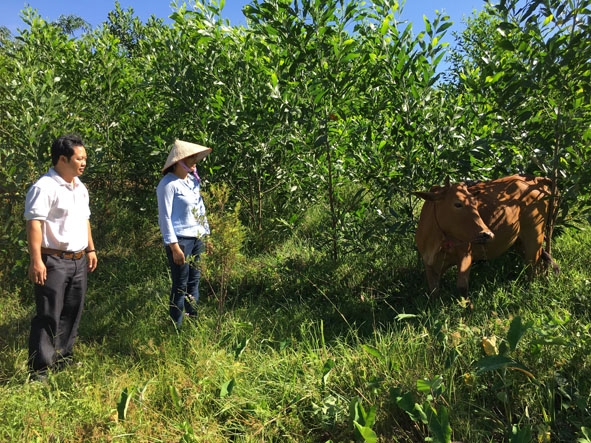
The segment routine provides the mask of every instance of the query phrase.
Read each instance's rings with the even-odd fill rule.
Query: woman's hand
[[[178,243],[172,243],[168,246],[170,246],[172,252],[173,258],[173,262],[177,265],[181,266],[181,265],[185,264],[185,256]]]

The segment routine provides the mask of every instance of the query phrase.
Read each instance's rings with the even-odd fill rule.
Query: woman
[[[192,143],[175,140],[162,171],[163,176],[157,187],[159,226],[162,234],[172,278],[172,286],[170,296],[170,315],[178,330],[181,326],[184,316],[197,317],[196,307],[199,297],[199,289],[200,271],[196,265],[200,255],[204,248],[203,238],[210,233],[203,200],[200,194],[200,179],[195,165],[210,153],[211,149]],[[189,257],[193,257],[192,264],[189,263]]]

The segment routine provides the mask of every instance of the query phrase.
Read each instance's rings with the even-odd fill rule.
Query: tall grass
[[[446,429],[452,429],[448,441],[479,442],[516,441],[585,441],[585,428],[590,426],[590,361],[591,234],[569,231],[556,240],[554,253],[563,273],[527,283],[520,261],[511,256],[474,267],[469,298],[459,298],[453,292],[453,272],[445,276],[441,297],[428,298],[423,275],[411,238],[402,237],[333,262],[306,238],[296,235],[269,253],[248,258],[228,283],[224,311],[208,287],[219,288],[215,282],[203,281],[199,322],[188,322],[177,333],[167,314],[169,278],[159,234],[149,217],[139,219],[121,209],[121,216],[98,226],[96,235],[100,250],[100,267],[92,276],[73,367],[49,376],[48,383],[30,382],[26,370],[28,323],[33,313],[32,289],[24,277],[7,281],[0,294],[0,441],[29,442],[125,441],[158,442],[315,442],[372,441],[391,442],[446,441]]]

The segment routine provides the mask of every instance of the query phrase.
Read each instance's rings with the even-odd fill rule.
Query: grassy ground
[[[157,231],[147,226],[140,235],[131,233],[122,239],[106,231],[101,235],[100,268],[91,276],[87,304],[76,349],[76,363],[43,383],[27,381],[26,350],[29,323],[33,310],[31,285],[13,277],[0,293],[0,441],[25,442],[123,441],[136,442],[283,442],[372,441],[389,442],[450,441],[477,442],[585,441],[585,428],[590,426],[591,343],[589,302],[591,297],[591,235],[587,232],[568,232],[555,241],[554,256],[563,269],[561,275],[526,283],[520,261],[513,256],[475,266],[468,299],[453,295],[453,273],[446,275],[441,297],[426,297],[423,272],[411,240],[402,240],[366,255],[349,255],[335,265],[305,243],[289,241],[273,254],[247,259],[228,288],[222,311],[219,304],[220,288],[204,280],[199,322],[188,323],[177,334],[167,316],[168,275]]]

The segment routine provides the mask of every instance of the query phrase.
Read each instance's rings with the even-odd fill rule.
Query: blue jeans
[[[174,263],[172,251],[170,247],[166,245],[166,252],[171,272],[172,286],[170,296],[170,306],[169,313],[177,328],[180,328],[185,313],[192,316],[197,316],[196,308],[199,298],[199,283],[201,274],[198,264],[201,252],[203,252],[204,245],[203,241],[197,238],[189,237],[178,237],[178,244],[185,256],[185,263],[180,266]],[[191,265],[187,262],[193,257]]]

